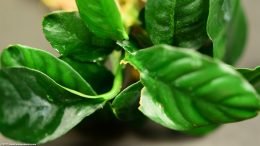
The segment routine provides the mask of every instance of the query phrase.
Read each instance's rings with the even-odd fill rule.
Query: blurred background
[[[59,145],[66,146],[79,145],[102,146],[179,146],[212,146],[210,145],[219,146],[260,146],[260,115],[256,118],[243,122],[225,125],[209,135],[199,138],[193,138],[177,134],[159,126],[155,126],[152,122],[140,131],[146,131],[141,135],[131,131],[126,133],[119,131],[115,137],[110,137],[109,131],[106,132],[109,137],[103,138],[107,135],[101,134],[93,139],[89,138],[88,135],[82,135],[79,130],[75,129],[57,140],[44,145],[42,146],[55,146]],[[0,50],[6,47],[10,44],[15,44],[17,43],[47,50],[55,54],[55,52],[45,39],[42,33],[41,26],[42,17],[47,14],[50,10],[42,4],[41,0],[1,0],[0,5]],[[237,66],[242,67],[254,67],[260,64],[260,38],[260,8],[259,10],[260,0],[242,0],[248,19],[250,32],[249,34],[247,48]],[[0,143],[12,142],[4,138],[0,134]],[[154,127],[151,130],[150,127]],[[67,7],[66,5],[62,7]]]

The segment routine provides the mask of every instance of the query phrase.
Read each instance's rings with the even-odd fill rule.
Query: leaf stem
[[[111,90],[106,93],[94,96],[84,94],[74,90],[70,89],[69,89],[65,87],[64,88],[72,93],[73,93],[85,98],[90,98],[94,99],[101,98],[105,100],[109,100],[112,99],[120,92],[122,85],[123,80],[122,67],[119,63],[118,65],[115,77],[113,82],[113,86]]]
[[[122,41],[117,41],[117,44],[121,47],[127,52],[131,54],[136,53],[134,52],[138,51],[137,47],[132,43],[130,41],[126,40]]]

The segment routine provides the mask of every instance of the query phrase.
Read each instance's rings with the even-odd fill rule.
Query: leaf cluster
[[[76,0],[79,11],[72,12],[60,11],[52,12],[44,17],[42,25],[44,35],[54,49],[58,51],[59,57],[55,56],[45,51],[31,47],[17,44],[5,48],[1,54],[0,63],[0,132],[7,137],[27,143],[44,143],[55,139],[66,133],[86,118],[100,110],[111,110],[118,120],[140,123],[147,118],[167,128],[195,135],[202,135],[213,130],[223,124],[245,120],[256,116],[260,108],[260,66],[253,69],[238,69],[232,66],[242,54],[246,42],[247,28],[245,16],[239,0],[148,0],[143,9],[133,7],[133,12],[139,12],[139,18],[130,26],[122,20],[118,5],[115,0]]]

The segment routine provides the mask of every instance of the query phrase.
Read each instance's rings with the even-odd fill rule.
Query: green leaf
[[[207,30],[208,34],[213,42],[214,50],[214,56],[219,59],[221,59],[230,64],[234,64],[239,58],[243,52],[244,47],[245,47],[247,35],[247,25],[245,15],[240,3],[240,0],[210,0],[209,14],[208,19],[207,26]]]
[[[148,117],[154,121],[171,129],[187,131],[187,130],[202,126],[215,125],[239,121],[254,117],[260,108],[260,100],[259,96],[251,85],[237,72],[233,68],[218,61],[209,58],[189,49],[177,48],[164,45],[159,45],[153,47],[141,50],[127,55],[126,60],[140,72],[142,82],[145,87],[142,93],[139,109]]]
[[[118,95],[115,98],[112,104],[112,108],[114,113],[118,119],[125,121],[132,121],[137,119],[141,117],[140,112],[138,109],[141,90],[143,87],[143,86],[140,81],[129,86],[125,89]]]
[[[209,2],[206,0],[163,0],[149,0],[146,5],[145,12],[145,18],[146,28],[154,44],[166,44],[175,45],[183,47],[198,48],[202,46],[208,38],[206,31],[206,26],[208,11]]]
[[[110,71],[103,66],[99,64],[86,62],[80,62],[70,58],[62,57],[61,59],[66,62],[70,65],[87,81],[94,89],[98,94],[107,92],[112,88],[114,76],[113,75]]]
[[[260,66],[259,66],[254,69],[249,69],[243,68],[237,70],[253,85],[258,93],[259,95],[260,93]]]
[[[44,143],[48,141],[53,140],[61,136],[70,130],[86,117],[103,107],[104,103],[102,100],[86,99],[69,92],[57,84],[50,78],[44,74],[38,71],[25,68],[9,68],[0,70],[0,94],[1,92],[0,101],[0,132],[7,137],[27,143]]]
[[[98,36],[105,38],[109,38],[115,40],[121,40],[128,39],[128,36],[123,24],[117,5],[115,1],[116,0],[76,0],[80,15],[82,19],[86,25],[90,30],[91,31]]]
[[[51,43],[52,47],[56,49],[61,55],[65,56],[69,56],[76,59],[83,61],[91,61],[100,60],[104,58],[109,54],[110,54],[115,47],[115,42],[111,40],[98,37],[95,35],[87,28],[77,12],[68,12],[58,11],[45,16],[42,24],[43,26],[43,31],[47,40]]]
[[[26,46],[20,45],[12,45],[14,46],[10,46],[3,51],[1,57],[1,63],[2,67],[6,68],[13,67],[18,67],[22,66],[38,70],[49,76],[51,78],[56,82],[61,85],[65,87],[85,94],[90,95],[95,95],[95,93],[91,86],[70,66],[68,64],[52,55],[42,50],[37,49]]]

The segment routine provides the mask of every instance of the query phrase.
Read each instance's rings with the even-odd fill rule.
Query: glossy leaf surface
[[[49,76],[51,78],[56,82],[61,85],[65,87],[85,94],[90,95],[95,95],[95,93],[91,86],[70,66],[68,64],[52,55],[42,50],[37,49],[21,45],[15,45],[7,48],[2,52],[1,59],[1,63],[2,67],[8,68],[9,67],[18,67],[22,66],[38,70]]]
[[[208,34],[213,42],[214,48],[214,56],[219,59],[221,59],[230,64],[234,64],[239,58],[243,52],[243,50],[245,46],[247,35],[247,25],[245,15],[240,3],[240,0],[210,0],[209,14],[208,19],[207,26],[207,30]]]
[[[207,19],[209,2],[205,0],[148,0],[146,5],[145,14],[146,28],[154,44],[166,44],[175,45],[179,46],[184,47],[198,48],[202,46],[208,38],[207,39],[206,27],[206,23]]]
[[[238,70],[250,83],[254,86],[258,93],[259,95],[260,93],[260,66],[259,66],[254,69],[245,69],[247,68],[238,69]]]
[[[45,17],[42,24],[43,26],[43,31],[47,40],[51,43],[52,47],[56,49],[61,55],[65,56],[69,56],[76,59],[83,61],[93,61],[102,59],[110,53],[111,53],[115,46],[115,44],[112,40],[100,38],[95,35],[87,28],[77,12],[67,12],[60,11],[49,14]]]
[[[103,66],[95,63],[83,62],[77,61],[73,59],[69,58],[66,58],[62,57],[61,59],[66,62],[71,66],[88,82],[98,94],[107,92],[112,88],[114,76],[113,75],[110,71]]]
[[[143,87],[143,86],[140,81],[136,83],[131,85],[125,89],[118,95],[115,98],[112,104],[112,107],[113,111],[118,119],[125,121],[131,121],[137,119],[139,116],[140,118],[140,111],[138,111],[139,102],[141,94],[141,90]]]
[[[162,45],[152,47],[127,55],[126,60],[138,70],[141,74],[141,80],[145,87],[142,92],[140,104],[140,110],[151,119],[160,124],[176,130],[186,130],[198,127],[240,121],[256,116],[260,107],[260,100],[259,96],[251,85],[237,72],[231,67],[220,62],[209,58],[189,49],[183,49]]]
[[[19,141],[27,143],[43,143],[58,138],[70,130],[75,126],[83,119],[102,107],[104,105],[104,101],[83,98],[69,92],[57,84],[49,77],[38,71],[25,68],[9,68],[0,70],[0,110],[0,132],[7,137]]]
[[[110,38],[114,40],[121,40],[128,39],[128,36],[125,30],[119,11],[116,3],[115,0],[76,0],[80,15],[81,15],[82,19],[86,25],[90,30],[91,31],[98,36],[105,38]]]

